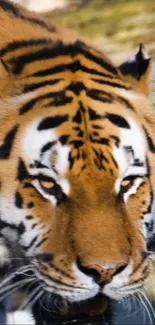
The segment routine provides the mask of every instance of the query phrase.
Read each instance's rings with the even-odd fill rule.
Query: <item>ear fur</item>
[[[143,44],[141,43],[138,50],[137,54],[119,66],[119,69],[122,75],[129,78],[133,83],[133,85],[146,95],[150,94],[149,93],[149,83],[151,60]]]

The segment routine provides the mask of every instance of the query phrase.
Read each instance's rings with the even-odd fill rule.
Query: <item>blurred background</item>
[[[29,9],[40,13],[53,22],[60,25],[74,30],[85,40],[107,54],[115,64],[119,64],[137,52],[138,48],[140,42],[144,43],[149,53],[153,59],[153,70],[152,79],[155,74],[155,0],[11,0],[21,4]],[[155,83],[152,83],[152,86],[155,94]],[[155,103],[155,96],[154,94],[153,102]]]

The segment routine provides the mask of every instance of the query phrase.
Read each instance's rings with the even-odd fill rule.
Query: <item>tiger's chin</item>
[[[74,324],[78,323],[80,320],[80,324],[88,324],[86,323],[93,324],[100,324],[106,316],[106,312],[108,304],[107,299],[101,292],[94,297],[86,300],[82,300],[81,302],[70,302],[63,298],[59,296],[52,294],[51,299],[45,297],[36,303],[33,307],[33,312],[35,319],[39,322],[41,318],[45,320],[45,324],[51,324],[67,324],[74,320]]]
[[[44,295],[33,307],[33,311],[35,318],[39,321],[41,317],[45,320],[45,324],[53,324],[69,324],[74,321],[74,324],[86,325],[87,324],[104,324],[104,319],[106,322],[106,317],[109,316],[109,298],[116,301],[120,301],[124,299],[130,299],[129,296],[136,294],[137,290],[141,290],[143,287],[142,281],[136,288],[130,286],[126,290],[126,286],[118,288],[110,287],[110,284],[105,285],[95,296],[88,299],[76,301],[72,301],[53,293],[49,297],[49,293],[47,291]]]
[[[52,293],[50,299],[47,292],[44,297],[33,306],[33,312],[34,316],[37,321],[37,325],[43,319],[47,325],[52,323],[52,325],[67,325],[72,323],[79,325],[96,325],[105,324],[107,319],[109,320],[110,315],[109,304],[109,297],[116,301],[120,301],[124,299],[129,300],[131,295],[136,294],[137,290],[131,287],[129,291],[126,291],[125,287],[120,289],[109,288],[107,284],[102,290],[102,292],[100,292],[92,298],[76,302],[71,302],[58,295],[53,294]]]

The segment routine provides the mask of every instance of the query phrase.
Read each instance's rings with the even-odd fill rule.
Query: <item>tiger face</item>
[[[13,250],[14,259],[19,249],[27,271],[31,271],[37,284],[36,292],[38,299],[47,294],[48,298],[58,296],[70,303],[87,301],[103,295],[119,300],[139,290],[147,277],[149,264],[148,260],[147,243],[152,237],[154,232],[153,216],[154,178],[154,156],[155,148],[153,143],[154,129],[154,115],[148,96],[149,60],[142,45],[134,58],[117,68],[99,52],[75,39],[64,41],[62,32],[51,27],[37,17],[5,1],[0,6],[0,16],[4,26],[0,26],[0,55],[1,59],[0,102],[1,111],[0,123],[0,234],[5,243],[11,247],[19,247]],[[27,277],[24,283],[30,284],[31,277]],[[100,313],[95,305],[95,313]]]

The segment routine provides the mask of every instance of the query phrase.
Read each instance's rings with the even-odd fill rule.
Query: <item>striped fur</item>
[[[153,215],[155,174],[154,170],[155,156],[155,117],[149,99],[149,79],[150,61],[141,45],[136,56],[119,67],[115,67],[103,54],[78,40],[76,36],[44,21],[40,17],[4,0],[0,0],[0,105],[1,109],[0,120],[0,215],[1,235],[10,248],[18,241],[24,262],[29,265],[40,286],[39,294],[52,299],[58,297],[71,303],[68,310],[65,303],[59,313],[73,316],[81,313],[80,307],[72,305],[72,302],[90,301],[97,315],[105,309],[100,292],[115,299],[121,299],[135,292],[144,285],[144,280],[148,277],[149,255],[146,246],[151,247],[155,230]],[[90,315],[90,306],[86,314]]]

